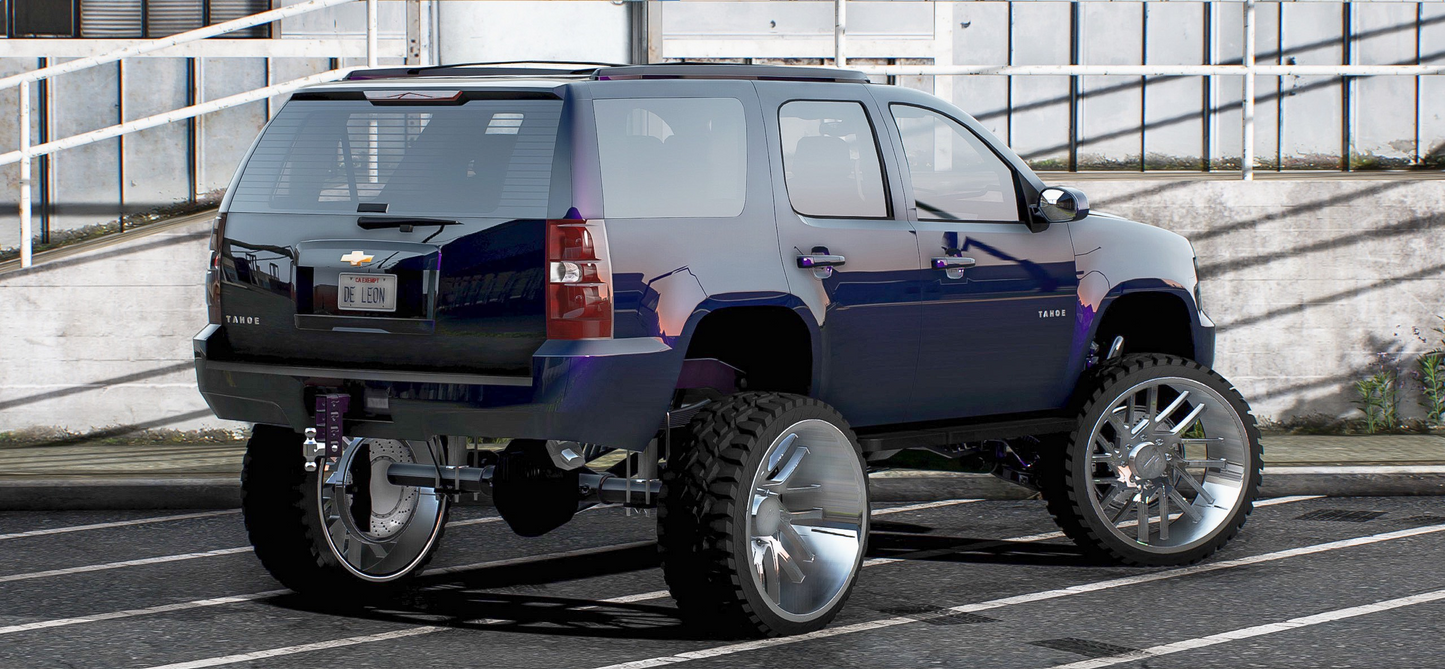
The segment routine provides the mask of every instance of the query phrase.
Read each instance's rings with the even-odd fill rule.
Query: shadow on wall
[[[1402,341],[1371,334],[1366,337],[1365,348],[1372,357],[1370,361],[1349,367],[1339,375],[1281,386],[1248,398],[1253,401],[1275,400],[1293,395],[1297,397],[1280,414],[1286,418],[1273,422],[1273,427],[1306,433],[1363,432],[1362,412],[1358,407],[1360,396],[1354,384],[1383,371],[1393,373],[1399,398],[1396,407],[1404,425],[1385,428],[1383,432],[1419,431],[1425,428],[1423,422],[1410,417],[1423,414],[1421,409],[1424,398],[1416,374],[1418,356],[1409,354]],[[1341,398],[1356,408],[1338,411],[1340,402],[1334,398]],[[1318,396],[1319,391],[1335,391],[1323,397]],[[1316,397],[1298,397],[1313,393]]]
[[[1036,169],[1070,169],[1053,157],[1072,149],[1077,157],[1077,169],[1138,170],[1142,159],[1152,169],[1173,170],[1239,169],[1241,157],[1237,156],[1215,156],[1207,165],[1202,157],[1182,157],[1151,154],[1142,158],[1137,154],[1125,157],[1082,154],[1080,150],[1095,144],[1187,122],[1205,120],[1218,114],[1242,110],[1243,103],[1241,99],[1196,112],[1189,112],[1103,133],[1076,137],[1073,141],[1028,151],[1020,156]],[[1352,167],[1368,169],[1438,169],[1445,165],[1445,158],[1438,147],[1427,153],[1422,151],[1418,164],[1407,159],[1352,155]],[[1337,155],[1308,155],[1286,159],[1283,166],[1264,156],[1256,156],[1257,165],[1271,169],[1336,169],[1344,167],[1344,150]],[[1294,45],[1288,48],[1257,52],[1256,61],[1262,64],[1281,63],[1323,48],[1341,47],[1343,37]],[[1271,103],[1303,93],[1340,87],[1343,79],[1339,77],[1321,77],[1309,83],[1296,83],[1285,90],[1258,93],[1255,98],[1257,104]],[[1351,34],[1353,42],[1411,32],[1445,22],[1445,16],[1436,16]],[[974,114],[975,118],[983,122],[1070,103],[1070,96],[1064,95],[1001,109],[995,109]],[[1146,86],[1142,78],[1126,82],[1084,90],[1078,96],[1079,102],[1135,91]],[[1391,64],[1404,65],[1433,62],[1445,55],[1445,51],[1439,51]],[[1155,85],[1175,80],[1195,80],[1199,77],[1160,76],[1147,78],[1149,84]],[[1242,65],[1242,58],[1220,60],[1219,65]]]
[[[1250,378],[1246,393],[1264,415],[1289,423],[1297,418],[1340,420],[1360,416],[1354,384],[1386,366],[1402,383],[1399,411],[1403,419],[1423,417],[1417,383],[1413,382],[1419,347],[1409,338],[1411,326],[1425,330],[1445,307],[1440,291],[1413,289],[1419,303],[1399,303],[1400,287],[1420,282],[1445,287],[1445,258],[1430,250],[1445,228],[1445,214],[1422,204],[1405,204],[1419,214],[1392,217],[1392,208],[1371,207],[1383,199],[1398,200],[1412,188],[1428,188],[1432,182],[1405,180],[1333,186],[1326,195],[1308,201],[1277,207],[1242,220],[1225,219],[1216,224],[1190,210],[1192,199],[1182,190],[1199,184],[1193,180],[1172,181],[1098,198],[1101,208],[1114,208],[1137,221],[1205,227],[1187,234],[1202,254],[1200,272],[1206,295],[1212,282],[1234,282],[1249,274],[1248,291],[1265,294],[1300,278],[1272,269],[1284,262],[1304,259],[1312,263],[1346,262],[1357,253],[1380,260],[1387,259],[1369,245],[1389,242],[1388,262],[1375,263],[1372,272],[1331,285],[1320,282],[1325,292],[1294,301],[1273,301],[1262,297],[1250,311],[1219,304],[1210,310],[1221,332],[1253,331],[1248,337],[1267,346],[1251,346],[1240,354],[1266,367],[1278,367],[1260,358],[1271,354],[1265,348],[1310,345],[1280,326],[1281,321],[1316,309],[1352,304],[1382,320],[1341,321],[1330,359],[1299,353],[1295,368],[1283,370],[1275,378]],[[1325,210],[1350,206],[1360,210],[1359,225],[1331,235],[1295,235],[1282,238],[1288,246],[1210,260],[1210,247],[1236,243],[1230,236],[1259,231],[1271,223],[1314,220]],[[1158,203],[1177,198],[1185,211],[1170,211],[1161,222]],[[1220,203],[1209,197],[1209,207]],[[1433,152],[1445,153],[1444,145]]]

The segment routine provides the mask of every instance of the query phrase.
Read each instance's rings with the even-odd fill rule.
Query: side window
[[[601,99],[593,102],[600,157],[605,215],[617,218],[730,217],[741,215],[746,200],[747,133],[742,102],[732,98],[676,98],[668,99]]]
[[[889,212],[875,136],[863,106],[855,102],[811,101],[786,102],[780,109],[779,118],[786,188],[793,208],[799,213],[811,216],[873,218],[887,217]]]
[[[921,219],[973,221],[1019,221],[1019,213],[1012,171],[973,133],[950,118],[919,107],[894,104],[891,110],[901,134],[918,214]]]

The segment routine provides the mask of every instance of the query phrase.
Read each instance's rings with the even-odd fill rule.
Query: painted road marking
[[[54,628],[89,623],[180,611],[205,607],[252,601],[288,593],[290,590],[275,590],[263,592],[207,599],[135,609],[68,618],[48,620],[0,627],[0,635]]]
[[[241,547],[140,559],[60,569],[0,576],[0,583],[74,574],[111,570],[129,567],[167,563],[202,558],[229,555],[252,551],[250,546]]]
[[[0,627],[0,635],[166,613],[206,607],[253,601],[288,593],[288,589],[204,599],[151,607],[34,622]],[[528,562],[585,555],[612,550],[624,550],[648,545],[653,542],[644,541],[635,543],[492,561],[439,569],[428,570],[428,574],[446,573],[491,567],[509,566]],[[670,594],[666,589],[601,600],[606,603],[620,604],[668,598]],[[1255,506],[1268,506],[1320,498],[1323,496],[1291,496],[1259,501]],[[1062,533],[1055,532],[1002,540],[1009,542],[1036,541],[1062,537]],[[500,517],[489,516],[450,524],[479,524],[500,521]],[[949,500],[945,502],[929,503],[931,508],[953,504],[969,503],[978,500]],[[900,561],[895,559],[865,560],[864,567]],[[894,513],[916,509],[917,505],[881,510]],[[597,606],[587,606],[578,610],[593,609]]]
[[[892,618],[819,631],[805,635],[735,644],[659,658],[612,665],[602,669],[625,669],[660,666],[814,639],[895,626],[950,615],[1032,602],[1223,569],[1435,532],[1445,531],[1445,525],[1436,525],[1276,552],[1212,564],[1195,566],[1138,576],[1092,583],[941,610],[935,613],[902,618]],[[160,666],[149,669],[195,669],[349,646],[429,634],[451,629],[447,627],[427,626],[387,633],[346,638],[332,641],[286,647]],[[667,596],[665,590],[602,600],[598,603],[628,603]],[[636,542],[631,544],[577,550],[557,555],[569,556],[645,546],[654,542]],[[502,566],[556,556],[537,556],[497,561]],[[479,565],[465,565],[450,570],[474,569]],[[1288,501],[1301,501],[1315,497],[1299,496]],[[481,623],[507,622],[484,618]]]
[[[143,518],[134,520],[110,522],[30,531],[8,534],[0,534],[0,540],[52,535],[75,532],[182,520],[220,516],[239,513],[239,510],[229,510],[194,513],[167,516]]]
[[[1441,524],[1320,544],[1213,563],[1204,564],[1032,593],[943,609],[935,612],[907,617],[888,618],[821,630],[807,634],[723,645],[706,649],[610,665],[599,669],[642,669],[730,655],[779,646],[914,623],[960,613],[970,613],[1054,599],[1239,567],[1444,531],[1445,524]]]
[[[952,500],[946,500],[879,509],[872,510],[870,515],[875,516],[936,508],[983,501],[979,499],[954,499]]]
[[[1445,600],[1445,589],[1290,619],[1285,621],[1249,627],[1197,638],[1156,646],[1125,654],[1091,659],[1062,665],[1055,665],[1049,669],[1095,669],[1212,646],[1233,641],[1268,635],[1414,605]]]

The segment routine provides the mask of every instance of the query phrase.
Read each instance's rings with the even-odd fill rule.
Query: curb
[[[0,510],[229,509],[240,507],[240,485],[237,477],[196,477],[192,478],[135,478],[113,479],[73,478],[0,480]],[[1260,497],[1304,495],[1350,496],[1445,496],[1445,465],[1419,466],[1281,466],[1267,469],[1260,489]],[[874,502],[924,502],[951,499],[1021,500],[1033,497],[1037,493],[986,474],[979,474],[909,470],[889,470],[870,474],[870,488]]]

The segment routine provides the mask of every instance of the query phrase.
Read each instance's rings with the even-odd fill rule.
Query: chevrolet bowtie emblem
[[[354,267],[369,263],[373,260],[373,256],[368,255],[361,251],[353,251],[340,257],[340,260],[349,263]]]

